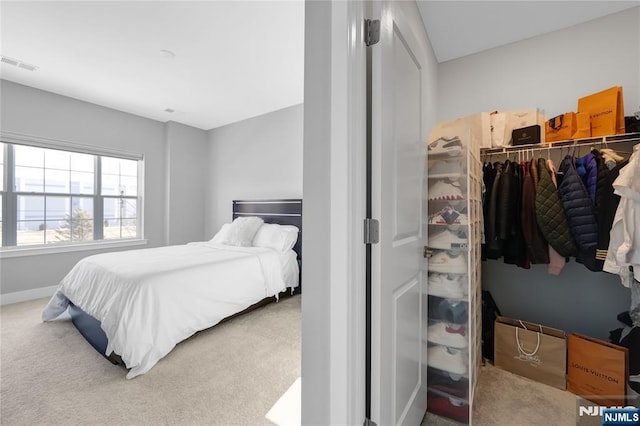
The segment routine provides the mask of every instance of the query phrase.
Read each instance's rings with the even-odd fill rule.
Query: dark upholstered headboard
[[[296,244],[293,249],[298,254],[298,259],[301,260],[302,232],[302,199],[283,199],[281,200],[234,200],[232,216],[235,219],[240,216],[256,216],[260,217],[267,223],[273,223],[283,225],[294,225],[300,230]]]

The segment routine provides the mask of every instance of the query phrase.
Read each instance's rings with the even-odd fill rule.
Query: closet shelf
[[[481,148],[480,150],[481,154],[509,153],[521,151],[542,150],[547,150],[557,148],[576,147],[591,146],[595,144],[605,144],[629,142],[640,142],[640,133],[629,133],[627,134],[614,135],[599,137],[595,137],[579,139],[573,139],[545,144],[538,144],[522,145],[491,148]]]

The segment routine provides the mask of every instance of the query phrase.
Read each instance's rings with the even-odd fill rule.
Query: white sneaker
[[[468,246],[468,240],[466,235],[462,231],[454,232],[448,229],[446,229],[429,236],[428,245],[431,248],[447,250],[455,250],[466,249]]]
[[[436,273],[432,273],[428,275],[427,286],[427,293],[434,296],[451,299],[461,299],[465,298],[465,290],[461,276],[450,276],[446,274]]]
[[[429,200],[464,200],[460,186],[459,182],[454,182],[450,183],[443,180],[439,180],[429,188],[428,197]]]
[[[443,322],[437,322],[427,328],[427,340],[430,342],[454,348],[463,349],[468,347],[468,340],[465,326],[461,325],[453,325]]]
[[[447,177],[450,178],[457,178],[461,176],[463,172],[463,166],[461,160],[455,158],[453,159],[444,159],[436,161],[432,166],[428,168],[428,174],[430,178],[443,178]]]
[[[467,273],[467,262],[465,256],[462,252],[454,253],[446,251],[439,251],[429,258],[428,265],[429,272],[452,273],[462,274]]]
[[[437,345],[427,348],[427,363],[429,366],[455,374],[462,375],[466,375],[467,371],[466,363],[463,357],[463,352],[456,349],[448,349],[444,346]]]
[[[457,210],[450,206],[447,206],[435,214],[429,216],[428,223],[432,225],[464,225],[468,224],[468,218],[466,214]]]
[[[458,136],[454,136],[450,138],[441,137],[432,142],[428,144],[428,153],[435,154],[446,153],[450,155],[457,155],[461,153],[462,149],[462,144]]]

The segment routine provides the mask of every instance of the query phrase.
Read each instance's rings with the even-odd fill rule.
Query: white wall
[[[179,125],[163,123],[0,79],[2,97],[0,101],[2,130],[20,134],[144,154],[145,163],[144,214],[144,237],[148,239],[148,247],[164,245],[169,234],[175,242],[193,238],[201,241],[204,234],[202,196],[204,191],[192,192],[185,189],[190,187],[203,188],[198,171],[185,169],[200,167],[200,160],[205,142],[205,132]],[[0,259],[0,293],[5,294],[55,286],[78,260],[88,255],[103,252],[107,250],[86,251],[6,258]],[[174,181],[168,182],[165,167],[170,164],[175,168]],[[178,216],[184,205],[195,205],[195,209],[182,217]],[[169,223],[166,211],[174,213]],[[164,149],[168,142],[172,149]],[[173,197],[169,199],[170,190]]]
[[[577,109],[577,98],[616,85],[623,86],[626,116],[640,109],[640,7],[566,29],[439,64],[439,117],[442,121],[483,111],[516,109],[532,107],[544,108],[548,117]],[[560,328],[568,332],[579,332],[604,339],[608,339],[608,331],[620,326],[615,316],[629,307],[629,291],[620,285],[618,277],[607,273],[594,273],[572,260],[558,278],[547,274],[545,265],[533,265],[529,271],[496,260],[483,263],[483,288],[490,290],[503,314]]]
[[[638,7],[569,28],[439,64],[439,120],[443,121],[483,111],[508,110],[535,107],[544,108],[547,118],[570,111],[577,111],[577,98],[617,85],[623,86],[626,116],[640,109],[640,7]]]
[[[207,239],[211,238],[219,229],[223,223],[231,221],[232,211],[232,200],[239,199],[302,198],[302,149],[303,105],[300,104],[239,122],[209,130],[209,149],[206,164],[208,171],[206,200],[205,235]]]
[[[167,122],[166,126],[165,139],[166,159],[166,213],[165,234],[168,245],[184,244],[188,242],[205,240],[205,199],[208,170],[207,156],[208,152],[208,135],[205,131],[174,122]]]

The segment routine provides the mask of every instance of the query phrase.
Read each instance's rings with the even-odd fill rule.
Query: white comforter
[[[184,245],[101,254],[88,257],[80,260],[62,281],[43,313],[43,321],[54,320],[67,309],[70,301],[101,322],[104,331],[108,339],[107,355],[113,351],[119,355],[130,370],[126,377],[130,379],[147,372],[178,343],[200,330],[213,326],[226,317],[243,310],[256,302],[285,290],[281,254],[269,249],[254,247],[234,247],[204,242]]]

